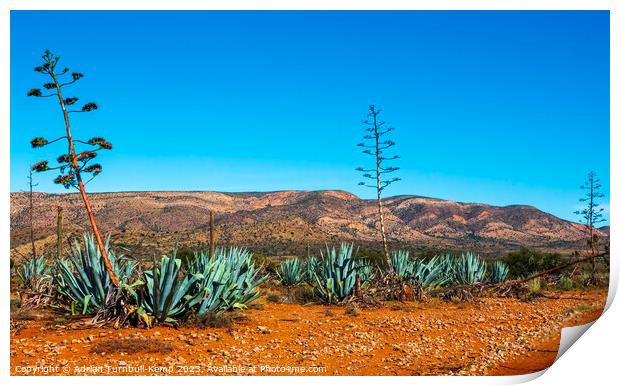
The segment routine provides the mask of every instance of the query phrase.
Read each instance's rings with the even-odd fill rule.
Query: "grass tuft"
[[[528,293],[531,295],[539,295],[542,291],[542,282],[540,277],[538,277],[533,279],[528,282]]]
[[[559,283],[559,287],[561,290],[566,291],[572,290],[575,286],[575,284],[571,278],[564,276],[563,275],[560,279]]]

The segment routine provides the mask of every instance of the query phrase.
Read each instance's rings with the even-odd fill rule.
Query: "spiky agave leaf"
[[[499,260],[497,260],[493,265],[493,267],[491,273],[491,278],[490,278],[493,283],[501,283],[505,281],[506,281],[507,275],[508,277],[509,270],[508,266],[503,262]]]
[[[17,269],[17,274],[25,286],[31,288],[35,288],[38,281],[42,279],[51,279],[52,268],[47,262],[43,256],[33,259],[32,258],[22,263]]]
[[[238,297],[238,291],[237,286],[232,277],[232,273],[228,270],[224,261],[219,259],[215,259],[209,262],[202,280],[198,281],[196,296],[192,302],[192,306],[196,306],[197,315],[202,316],[210,312],[214,312],[219,313],[234,308]]]
[[[314,275],[317,270],[320,269],[320,265],[318,259],[314,256],[312,255],[307,257],[305,263],[304,262],[305,272],[305,276],[306,280],[309,284],[313,284],[314,282]]]
[[[461,255],[461,258],[454,260],[454,279],[457,284],[470,285],[484,281],[486,273],[486,263],[479,258],[479,256],[471,252],[466,253]]]
[[[258,287],[269,277],[261,274],[261,267],[256,267],[250,252],[244,248],[233,247],[225,249],[221,248],[216,249],[213,257],[208,257],[206,253],[195,255],[194,263],[189,266],[190,273],[201,273],[203,277],[193,288],[192,295],[202,294],[202,299],[193,301],[199,316],[203,316],[208,312],[219,312],[236,308],[244,308],[260,297],[261,293]]]
[[[395,273],[404,280],[408,280],[412,277],[413,267],[412,262],[409,255],[409,251],[402,250],[398,250],[391,253],[391,260],[393,268]]]
[[[296,258],[288,259],[278,265],[276,272],[282,284],[286,286],[294,286],[299,284],[303,282],[305,278],[305,272],[303,264],[300,262],[299,258],[295,257]]]
[[[325,253],[321,252],[321,260],[313,274],[316,286],[316,293],[325,301],[329,303],[336,301],[342,301],[353,293],[354,288],[357,275],[357,263],[353,256],[353,244],[341,243],[339,250],[327,247]]]
[[[190,307],[190,301],[195,298],[188,293],[196,281],[202,278],[201,274],[181,275],[181,260],[176,258],[176,249],[170,257],[163,255],[160,261],[151,271],[145,271],[143,275],[145,280],[144,294],[141,299],[141,306],[148,314],[152,315],[157,322],[162,323],[168,323],[173,322],[188,311]]]
[[[106,296],[111,286],[111,282],[94,235],[87,233],[83,233],[83,245],[78,238],[71,243],[68,259],[56,259],[57,273],[54,277],[58,292],[71,303],[66,306],[77,305],[76,310],[84,314],[92,313],[102,308],[105,304]],[[127,284],[137,264],[134,260],[118,255],[109,247],[110,237],[108,236],[104,245],[114,272],[119,279],[122,285]]]
[[[376,271],[374,267],[369,260],[365,259],[359,259],[357,267],[357,271],[360,277],[361,282],[364,283],[372,281],[376,275]]]
[[[449,282],[450,277],[447,273],[445,266],[445,263],[440,256],[434,256],[433,258],[425,260],[419,259],[413,259],[412,279],[418,282],[423,289],[432,289],[440,287]]]

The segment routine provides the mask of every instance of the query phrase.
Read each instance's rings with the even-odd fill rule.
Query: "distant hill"
[[[605,234],[605,235],[610,236],[610,227],[608,224],[607,226],[603,226],[598,228],[598,230]]]
[[[91,195],[94,210],[103,232],[111,232],[115,243],[127,247],[130,253],[144,257],[170,250],[177,242],[194,249],[206,247],[210,207],[216,211],[217,235],[219,245],[233,244],[246,246],[257,252],[268,254],[293,254],[306,253],[307,248],[315,249],[327,243],[334,243],[344,240],[354,241],[363,247],[376,248],[379,242],[375,201],[362,199],[345,191],[328,190],[324,191],[290,191],[247,193],[194,192],[134,192],[100,193]],[[398,196],[385,199],[387,232],[392,246],[436,250],[474,250],[487,253],[517,249],[521,245],[548,250],[570,250],[578,247],[586,232],[583,225],[564,220],[530,206],[514,205],[501,207],[478,203],[465,203],[415,196]],[[63,206],[65,226],[69,235],[79,234],[87,225],[79,195],[35,193],[35,230],[42,248],[49,248],[55,240],[56,206]],[[28,202],[26,193],[11,193],[11,244],[13,248],[26,244],[28,239]],[[601,230],[601,236],[608,235],[608,231]]]

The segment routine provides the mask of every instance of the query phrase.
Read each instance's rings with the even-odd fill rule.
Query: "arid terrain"
[[[91,194],[94,210],[102,231],[111,233],[115,245],[126,248],[126,253],[139,258],[150,258],[154,255],[165,253],[176,244],[193,249],[205,249],[208,241],[209,209],[216,211],[216,238],[219,245],[240,245],[263,255],[305,255],[309,249],[315,254],[317,248],[342,241],[353,241],[358,245],[376,249],[379,242],[375,201],[362,199],[345,191],[282,191],[263,193],[174,192],[128,192]],[[584,226],[555,217],[530,206],[516,205],[500,207],[483,204],[457,202],[414,196],[398,196],[385,199],[387,232],[392,246],[439,251],[454,251],[472,250],[482,253],[506,252],[524,246],[569,253],[583,246]],[[36,213],[34,225],[38,248],[52,254],[56,244],[56,215],[58,205],[63,208],[65,237],[77,236],[88,227],[78,194],[57,194],[35,193],[34,200]],[[28,255],[29,239],[28,197],[26,193],[11,193],[11,247],[16,251],[11,255]],[[601,230],[600,237],[608,236]]]
[[[435,299],[428,302],[396,302],[377,308],[361,308],[355,313],[349,312],[345,307],[268,303],[245,312],[245,317],[226,327],[177,328],[159,327],[151,329],[125,328],[119,330],[89,327],[84,319],[69,321],[64,317],[33,313],[14,319],[11,340],[11,375],[40,375],[44,368],[51,375],[145,375],[149,374],[204,375],[233,374],[252,375],[509,375],[536,372],[552,364],[558,348],[561,328],[596,320],[605,304],[606,290],[595,290],[547,291],[544,296],[525,301],[508,298],[482,298],[470,303],[447,303]]]
[[[443,297],[425,297],[420,301],[388,301],[343,305],[321,305],[316,297],[308,301],[295,295],[295,287],[283,287],[273,271],[270,280],[262,285],[263,296],[245,311],[226,311],[215,319],[185,320],[176,327],[159,325],[153,328],[126,327],[118,329],[88,325],[89,316],[70,316],[66,303],[63,313],[55,313],[51,307],[14,309],[11,318],[11,374],[16,375],[40,375],[43,370],[52,375],[216,375],[220,374],[263,375],[503,375],[532,373],[548,367],[554,360],[562,327],[594,321],[602,311],[607,291],[570,283],[571,290],[560,291],[557,285],[533,291],[525,298],[483,296],[456,302],[445,301]],[[378,242],[375,203],[342,191],[285,191],[266,193],[149,192],[92,194],[93,208],[104,232],[111,234],[115,250],[140,260],[166,253],[176,245],[196,250],[208,248],[209,209],[216,210],[216,244],[243,246],[274,261],[282,261],[277,256],[316,254],[321,245],[352,241],[359,246],[377,250]],[[557,218],[530,206],[497,207],[484,204],[470,204],[413,196],[385,198],[390,247],[446,252],[471,250],[492,255],[527,246],[539,249],[566,252],[583,246],[584,226]],[[63,237],[66,241],[88,229],[79,196],[35,193],[35,242],[39,253],[53,258],[56,248],[56,207],[63,207]],[[24,193],[11,193],[11,256],[17,263],[30,254],[28,198]],[[15,285],[12,292],[14,304],[22,303],[23,287]]]

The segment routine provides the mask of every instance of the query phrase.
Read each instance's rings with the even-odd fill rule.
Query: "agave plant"
[[[498,260],[494,263],[491,274],[491,279],[493,283],[500,283],[505,282],[509,272],[509,268],[508,267],[504,262]]]
[[[375,278],[376,274],[375,269],[372,264],[368,260],[364,259],[359,259],[357,267],[357,271],[360,277],[361,283],[366,283],[371,281]]]
[[[216,259],[224,262],[228,271],[231,273],[232,278],[236,285],[237,297],[236,304],[246,306],[260,297],[261,293],[258,287],[268,279],[267,275],[261,275],[262,266],[257,267],[254,262],[252,255],[246,248],[231,247],[229,248],[220,250],[220,254],[216,256]]]
[[[450,277],[447,273],[449,272],[449,268],[447,268],[448,261],[446,261],[440,256],[437,255],[430,259],[425,261],[418,259],[414,259],[411,264],[411,279],[416,281],[422,288],[430,289],[439,287],[449,282]]]
[[[315,273],[320,267],[319,261],[316,257],[311,255],[312,256],[308,256],[306,260],[304,265],[305,269],[305,277],[306,281],[310,284],[314,284],[314,277]]]
[[[208,251],[195,251],[192,259],[188,260],[185,268],[186,272],[193,273],[201,273],[206,271],[208,266],[211,259],[209,255]],[[214,250],[214,255],[218,255],[222,253],[222,249],[220,247],[216,247],[215,252]]]
[[[189,294],[189,290],[196,281],[202,278],[201,274],[181,275],[181,260],[176,258],[176,249],[170,257],[164,255],[161,259],[160,263],[155,265],[152,270],[143,272],[145,281],[144,294],[141,298],[141,307],[159,323],[166,323],[175,322],[177,318],[186,313],[194,302],[198,302],[200,300]]]
[[[391,255],[391,260],[395,275],[396,274],[404,280],[408,280],[411,276],[413,268],[411,260],[409,256],[409,252],[404,250],[400,250],[396,251],[393,251]]]
[[[459,259],[455,259],[453,265],[453,279],[456,284],[470,285],[484,281],[487,268],[486,263],[475,254],[470,252],[466,252]]]
[[[57,273],[54,277],[57,284],[57,289],[60,294],[70,300],[72,311],[77,305],[82,315],[99,310],[104,306],[106,296],[111,285],[111,281],[101,256],[101,252],[92,234],[83,233],[83,246],[77,238],[70,246],[69,260],[61,259],[56,259]],[[115,254],[109,247],[110,237],[108,236],[105,243],[105,248],[114,272],[120,281],[121,285],[125,285],[137,265],[136,261]]]
[[[194,266],[195,269],[201,267],[202,272],[194,271],[192,273],[201,275],[201,279],[196,282],[192,292],[199,300],[192,300],[192,305],[196,304],[198,316],[203,316],[208,312],[220,312],[237,308],[244,308],[260,297],[261,293],[258,287],[269,277],[260,275],[261,268],[255,266],[251,253],[244,248],[233,247],[226,249],[216,249],[213,258],[208,258],[206,254],[201,254],[202,261]]]
[[[354,289],[357,273],[357,263],[352,255],[353,249],[353,244],[341,243],[339,250],[327,247],[325,253],[321,252],[321,260],[313,273],[315,280],[317,293],[325,302],[341,301],[352,294]]]
[[[49,280],[51,277],[51,266],[47,264],[45,259],[42,255],[41,257],[30,259],[21,264],[17,269],[17,273],[22,282],[26,287],[34,289],[38,287],[38,283],[42,280]]]
[[[429,260],[425,260],[417,258],[411,258],[408,251],[398,250],[400,251],[393,252],[391,258],[393,267],[396,274],[406,281],[411,282],[415,282],[423,288],[436,288],[449,282],[449,261],[445,261],[442,256],[435,256]]]
[[[278,267],[276,272],[282,284],[286,286],[294,286],[299,284],[304,281],[306,272],[305,271],[304,266],[296,256],[295,258],[284,260]]]
[[[208,313],[215,312],[217,313],[236,308],[242,308],[245,306],[237,303],[238,293],[236,284],[233,280],[231,272],[227,268],[225,263],[221,260],[213,260],[209,265],[202,280],[197,283],[198,293],[197,299],[201,299],[196,303],[196,308],[198,316],[203,316]]]

